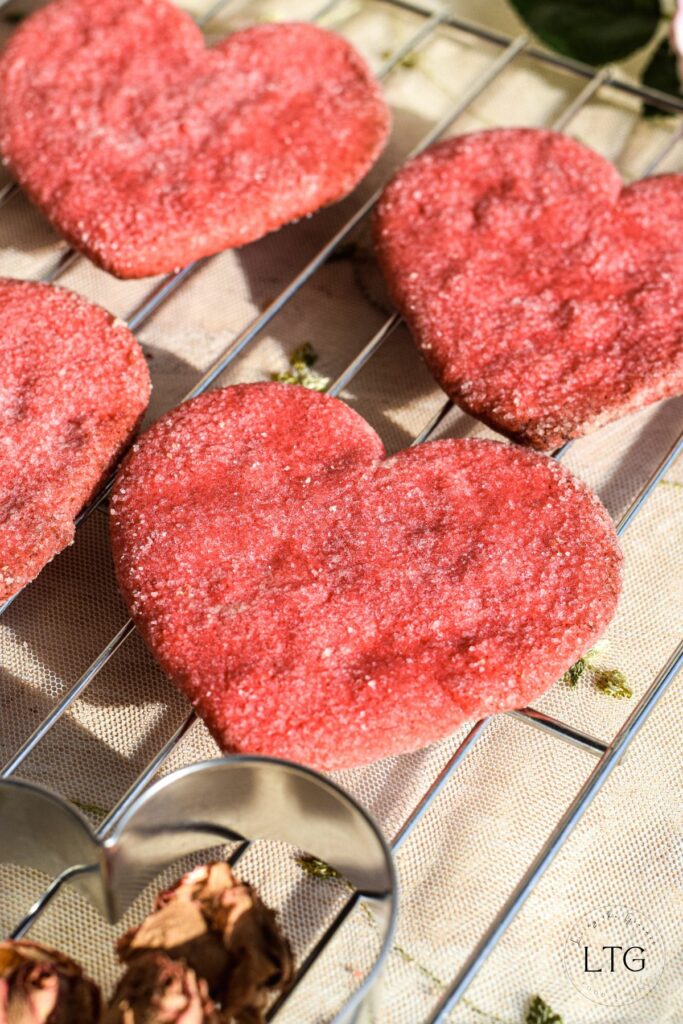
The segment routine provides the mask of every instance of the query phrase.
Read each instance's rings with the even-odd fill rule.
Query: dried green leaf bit
[[[563,1024],[563,1020],[561,1016],[553,1011],[549,1005],[537,994],[532,1000],[529,1006],[525,1020],[525,1024]]]
[[[629,699],[633,697],[633,692],[624,675],[619,669],[604,669],[602,670],[597,670],[594,675],[594,681],[597,688],[602,692],[617,699]]]
[[[300,385],[314,391],[322,392],[326,391],[330,383],[330,378],[326,377],[312,369],[318,357],[311,343],[307,342],[292,352],[289,358],[289,369],[284,371],[272,372],[270,377],[273,381]]]

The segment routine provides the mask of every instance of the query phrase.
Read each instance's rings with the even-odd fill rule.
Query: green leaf
[[[593,65],[600,65],[620,60],[646,45],[655,33],[660,20],[659,0],[511,0],[512,5],[522,19],[545,44],[558,52]]]
[[[525,1024],[563,1024],[563,1020],[561,1016],[553,1011],[549,1005],[538,995],[531,1000],[525,1019]]]
[[[668,39],[664,38],[660,43],[642,74],[642,83],[647,86],[679,97],[683,96],[678,69],[677,56]],[[645,117],[668,115],[672,113],[651,104],[644,104],[643,113]]]

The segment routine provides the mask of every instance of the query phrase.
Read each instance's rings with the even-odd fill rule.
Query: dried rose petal
[[[206,982],[197,976],[193,970],[179,960],[175,960],[161,952],[154,952],[135,956],[119,983],[101,1024],[219,1024],[220,1020],[215,1007],[209,996]]]
[[[0,1024],[96,1024],[100,1019],[102,1002],[98,986],[84,974],[80,966],[64,954],[36,943],[22,940],[0,942]]]
[[[185,961],[208,985],[211,996],[220,1003],[226,1024],[234,1019],[239,1024],[259,1022],[271,992],[285,987],[292,979],[293,961],[289,945],[279,931],[273,911],[265,906],[253,888],[237,879],[227,864],[218,862],[200,867],[188,873],[172,888],[158,895],[155,910],[139,927],[126,933],[117,944],[122,961],[130,962],[142,953],[162,949],[171,956]]]

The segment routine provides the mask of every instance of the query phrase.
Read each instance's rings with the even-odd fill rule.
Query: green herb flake
[[[299,385],[318,392],[326,391],[330,383],[330,378],[324,376],[313,369],[318,357],[312,345],[307,341],[289,355],[289,369],[284,371],[272,372],[270,376],[272,381]]]
[[[540,996],[536,995],[531,1001],[525,1019],[525,1024],[563,1024],[563,1020],[561,1016],[553,1011],[551,1008]]]
[[[67,797],[70,803],[74,804],[80,811],[86,815],[101,819],[105,818],[108,812],[107,809],[98,804],[85,802],[76,799],[72,797]]]
[[[342,876],[335,868],[323,861],[310,855],[303,855],[296,858],[296,862],[303,871],[310,876],[322,880],[341,880]]]
[[[399,956],[404,962],[414,967],[430,982],[440,990],[446,987],[445,982],[418,960],[407,950],[402,946],[395,942],[392,948],[393,952]]]
[[[399,66],[407,69],[411,69],[419,65],[419,55],[414,53],[409,53],[399,61]],[[381,52],[381,59],[386,62],[391,59],[393,55],[393,51],[389,49],[386,49]]]
[[[581,678],[587,670],[588,665],[585,658],[581,658],[571,666],[563,675],[563,682],[572,687],[576,686]]]
[[[565,683],[574,688],[588,669],[593,667],[598,659],[604,652],[607,646],[606,641],[601,640],[590,649],[565,672],[562,678]]]
[[[597,688],[602,692],[616,699],[629,699],[633,697],[633,692],[626,679],[625,675],[619,669],[601,669],[594,672],[594,681]]]

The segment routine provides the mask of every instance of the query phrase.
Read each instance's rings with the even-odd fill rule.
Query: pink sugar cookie
[[[94,494],[138,425],[149,400],[150,384],[146,362],[137,341],[122,322],[74,293],[49,285],[0,279],[0,602],[14,595],[74,538],[74,518]]]
[[[111,503],[112,548],[120,587],[134,620],[161,665],[191,701],[223,749],[280,756],[327,769],[352,766],[423,746],[452,732],[466,719],[523,706],[544,692],[602,634],[613,615],[620,589],[621,556],[612,521],[594,494],[557,463],[539,454],[492,441],[450,440],[428,443],[386,459],[381,440],[364,420],[339,400],[292,385],[253,383],[210,392],[163,417],[134,445],[117,479]]]
[[[165,0],[55,0],[27,20],[13,35],[0,62],[0,146],[10,170],[60,234],[104,268],[125,279],[166,272],[196,259],[249,242],[348,194],[372,166],[385,144],[390,118],[380,90],[363,58],[340,36],[305,23],[265,24],[239,32],[208,50],[192,18]]]
[[[548,131],[507,129],[465,135],[436,145],[401,169],[384,192],[374,222],[377,254],[392,295],[428,365],[440,385],[460,407],[506,435],[545,452],[657,400],[683,392],[683,257],[679,243],[683,218],[683,175],[670,175],[644,180],[623,189],[617,170],[597,154],[568,137]]]

